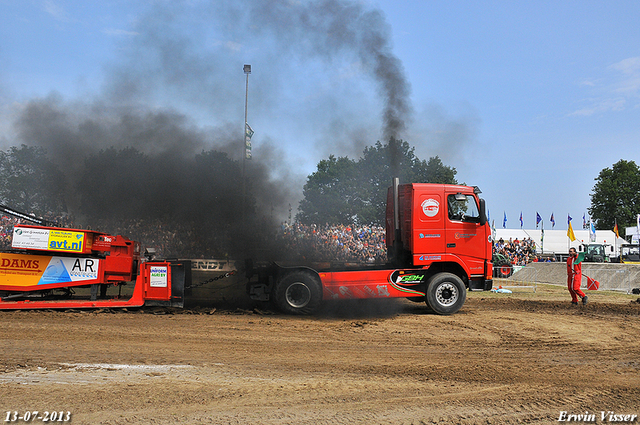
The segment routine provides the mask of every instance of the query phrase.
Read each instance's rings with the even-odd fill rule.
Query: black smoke
[[[364,124],[344,122],[345,110],[359,104],[343,95],[355,93],[333,85],[344,63],[363,75],[363,93],[371,83],[376,87],[381,137],[396,140],[406,128],[412,111],[409,99],[410,89],[400,61],[392,52],[389,27],[382,12],[355,1],[324,0],[295,2],[285,1],[250,0],[233,2],[189,3],[160,1],[152,3],[133,29],[136,36],[121,42],[121,58],[108,65],[102,90],[84,99],[67,99],[55,94],[26,102],[15,124],[19,143],[44,146],[66,176],[67,204],[79,220],[131,219],[170,227],[177,221],[186,226],[182,230],[205,252],[218,252],[237,257],[257,249],[273,251],[261,244],[260,236],[274,230],[300,192],[304,178],[291,172],[291,159],[280,147],[286,135],[261,133],[257,127],[252,161],[242,162],[244,79],[241,70],[244,63],[255,63],[250,95],[250,119],[277,122],[288,99],[282,97],[288,84],[329,86],[306,112],[320,111],[297,117],[296,131],[314,132],[321,128],[335,131],[320,142],[327,150],[344,145],[344,134],[352,134]],[[293,84],[288,79],[287,67],[294,67],[305,74]],[[331,73],[332,79],[317,78],[316,71]],[[360,115],[370,117],[372,108],[365,106]]]

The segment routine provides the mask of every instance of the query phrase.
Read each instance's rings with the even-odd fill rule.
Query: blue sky
[[[371,66],[352,42],[331,44],[332,39],[290,23],[287,12],[296,13],[309,2],[281,1],[278,13],[266,9],[273,1],[211,2],[127,1],[0,0],[0,143],[3,147],[28,142],[15,124],[30,101],[47,99],[74,119],[95,114],[96,104],[115,109],[124,105],[139,111],[173,111],[184,116],[186,127],[202,132],[210,146],[231,145],[215,135],[242,133],[245,80],[241,65],[248,63],[254,68],[249,78],[249,122],[254,130],[254,158],[272,162],[275,176],[302,186],[305,178],[330,153],[357,158],[364,147],[381,140],[384,99]],[[576,228],[590,204],[590,194],[599,171],[621,159],[638,161],[640,130],[640,7],[636,1],[544,1],[532,3],[504,1],[333,1],[360,17],[374,15],[398,62],[410,90],[406,129],[399,135],[413,145],[422,160],[438,154],[446,164],[456,168],[458,181],[480,187],[498,227],[506,211],[509,227],[518,228],[521,210],[527,227],[535,228],[535,212],[540,212],[547,228],[552,211],[560,228],[566,228],[566,213],[572,214]],[[242,7],[253,10],[249,16],[242,15]]]

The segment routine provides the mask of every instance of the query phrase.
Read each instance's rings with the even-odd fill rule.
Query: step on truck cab
[[[317,311],[324,300],[404,297],[416,301],[424,301],[436,314],[454,314],[464,305],[467,290],[490,290],[492,286],[492,259],[491,229],[487,221],[485,203],[479,196],[480,190],[476,187],[423,183],[399,184],[396,178],[393,185],[388,191],[386,215],[386,241],[389,261],[383,265],[367,265],[303,264],[285,266],[279,262],[257,267],[247,262],[247,290],[252,299],[273,302],[284,312],[296,314],[308,314]]]

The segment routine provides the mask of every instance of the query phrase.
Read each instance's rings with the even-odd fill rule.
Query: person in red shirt
[[[582,300],[582,304],[587,304],[588,298],[580,288],[582,273],[581,269],[582,263],[575,263],[577,256],[577,252],[575,248],[570,248],[569,252],[569,256],[567,260],[567,279],[568,289],[571,295],[573,305],[577,305],[579,296]]]

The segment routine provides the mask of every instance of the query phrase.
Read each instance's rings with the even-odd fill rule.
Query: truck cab
[[[492,257],[491,230],[486,217],[484,200],[479,197],[480,190],[476,187],[436,184],[414,183],[397,186],[397,207],[393,206],[393,193],[389,192],[387,208],[387,246],[393,265],[403,268],[415,267],[428,268],[432,273],[437,270],[450,272],[460,277],[470,290],[490,290],[492,285]],[[394,225],[393,208],[398,210],[398,223]]]

